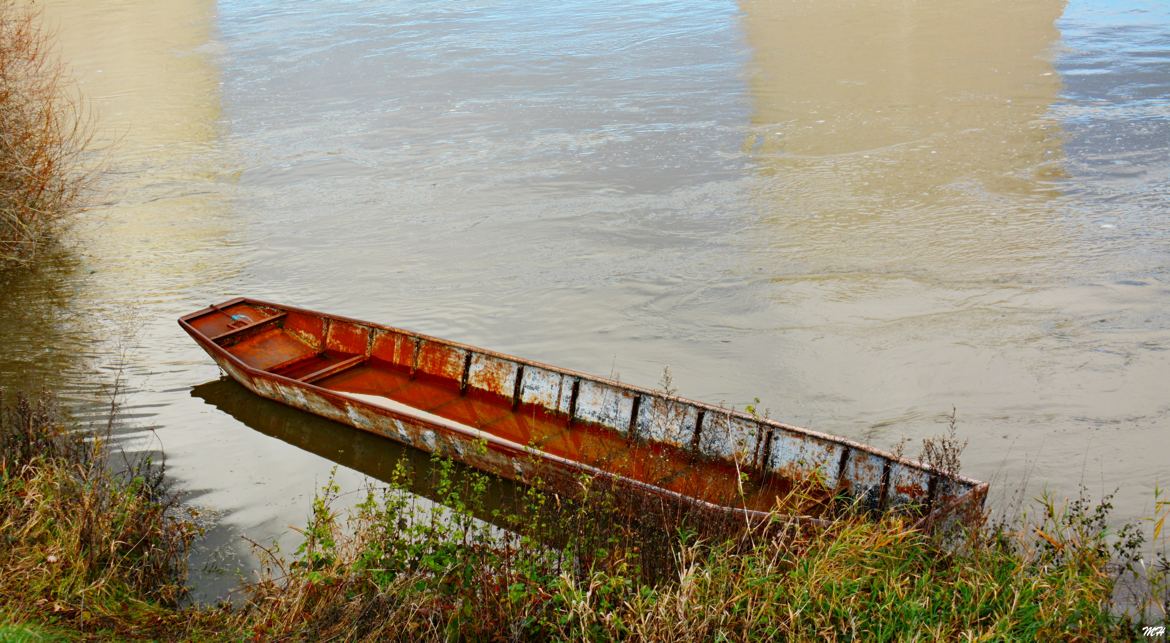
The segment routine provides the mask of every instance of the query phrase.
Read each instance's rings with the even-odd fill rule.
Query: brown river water
[[[293,544],[314,493],[337,463],[339,484],[351,490],[416,453],[254,397],[228,380],[174,322],[180,315],[238,294],[395,325],[642,385],[654,385],[668,365],[681,395],[743,407],[758,397],[774,418],[888,447],[943,432],[955,407],[967,475],[992,481],[991,503],[1003,509],[1047,489],[1060,496],[1114,491],[1118,520],[1149,515],[1155,483],[1167,484],[1170,399],[1170,6],[1163,2],[902,0],[689,2],[325,2],[53,0],[44,7],[62,53],[95,115],[102,175],[97,198],[63,249],[32,273],[0,275],[0,386],[61,389],[80,417],[98,417],[115,381],[123,397],[119,441],[129,451],[163,451],[175,485],[210,517],[210,530],[192,562],[197,599],[222,597],[250,558],[242,537]]]

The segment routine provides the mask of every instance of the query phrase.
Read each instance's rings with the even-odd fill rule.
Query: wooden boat
[[[525,483],[538,479],[560,492],[573,494],[583,475],[673,503],[749,519],[764,518],[774,509],[810,519],[829,503],[803,502],[794,507],[778,506],[794,489],[819,490],[824,498],[850,496],[874,510],[907,512],[928,522],[963,520],[978,516],[986,496],[987,484],[910,461],[858,443],[745,413],[393,327],[246,298],[237,298],[186,315],[178,321],[232,379],[261,396],[431,452],[444,454],[480,469]]]

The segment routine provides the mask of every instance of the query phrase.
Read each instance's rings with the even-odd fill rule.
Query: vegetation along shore
[[[1034,515],[1005,522],[986,522],[963,534],[925,532],[899,516],[878,517],[846,508],[826,527],[791,526],[779,513],[763,529],[737,529],[691,516],[654,514],[598,488],[574,503],[534,487],[514,510],[486,510],[486,476],[437,458],[430,467],[443,509],[433,510],[405,491],[406,469],[384,486],[372,487],[352,511],[342,512],[334,505],[340,490],[332,481],[319,490],[297,551],[286,554],[257,544],[262,574],[240,590],[244,599],[235,605],[201,606],[183,602],[187,551],[200,530],[169,489],[162,469],[148,459],[120,458],[101,427],[82,429],[65,420],[50,398],[8,395],[0,421],[0,623],[5,638],[336,640],[422,639],[849,640],[1115,640],[1141,637],[1140,627],[1165,623],[1169,598],[1165,550],[1153,561],[1141,557],[1148,548],[1137,525],[1111,530],[1108,502],[1037,500]]]

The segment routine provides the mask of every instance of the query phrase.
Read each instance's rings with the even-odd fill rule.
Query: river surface
[[[1060,496],[1113,491],[1119,520],[1149,515],[1155,482],[1167,483],[1170,404],[1170,3],[1141,1],[775,0],[651,2],[332,2],[52,0],[44,14],[97,121],[98,197],[61,251],[32,273],[0,275],[0,386],[61,389],[81,417],[97,417],[116,384],[124,407],[119,437],[127,450],[164,451],[171,479],[212,520],[192,569],[197,599],[222,597],[250,563],[245,540],[294,542],[314,494],[337,462],[340,485],[356,490],[367,475],[383,477],[404,450],[252,397],[227,380],[174,322],[178,316],[232,296],[248,295],[390,324],[650,386],[668,365],[683,396],[742,406],[758,397],[774,418],[890,448],[942,432],[954,407],[966,474],[993,481],[991,502],[1004,509],[1046,489]]]

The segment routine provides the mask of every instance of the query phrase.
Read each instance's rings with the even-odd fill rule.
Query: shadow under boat
[[[192,387],[191,395],[224,412],[251,429],[277,439],[383,482],[400,485],[406,491],[439,504],[443,504],[437,488],[437,472],[432,471],[432,459],[429,454],[387,438],[363,431],[355,431],[352,427],[257,396],[230,378],[223,377]],[[476,512],[476,518],[503,527],[492,515],[493,510],[499,510],[499,515],[518,515],[522,509],[524,488],[516,483],[485,472],[488,483],[482,508]],[[485,473],[454,461],[453,476],[457,481],[472,472]],[[405,478],[401,473],[396,480],[396,470],[405,472]]]

